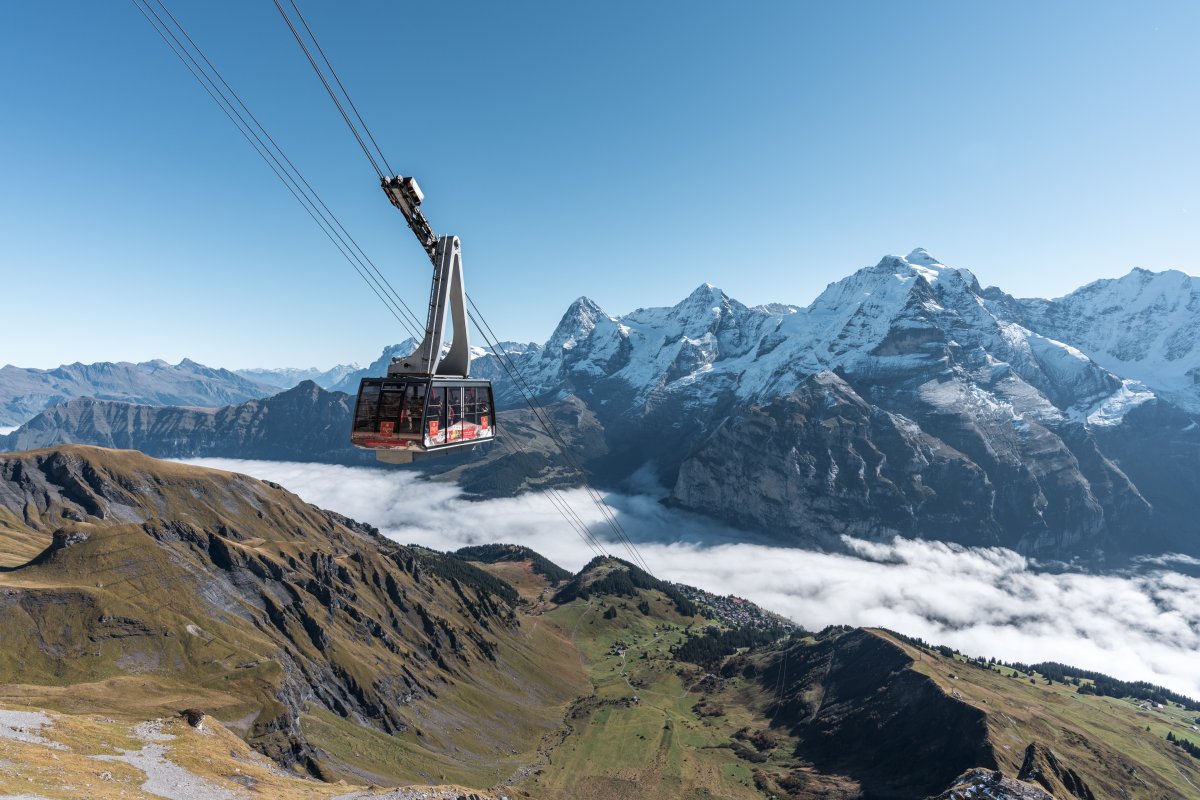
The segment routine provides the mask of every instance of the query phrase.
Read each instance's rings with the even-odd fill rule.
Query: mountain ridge
[[[73,363],[50,369],[19,368],[10,364],[0,368],[0,425],[20,425],[47,407],[73,398],[89,396],[107,400],[163,405],[215,407],[262,397],[272,394],[271,387],[250,380],[229,370],[212,368],[185,358],[174,366],[160,359],[140,363],[122,362]]]

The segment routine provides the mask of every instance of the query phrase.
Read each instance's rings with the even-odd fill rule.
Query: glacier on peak
[[[1120,278],[1097,280],[1057,299],[1007,299],[1007,304],[1024,316],[1023,324],[1056,339],[1070,342],[1090,358],[1115,374],[1142,382],[1150,390],[1190,411],[1200,411],[1200,347],[1195,346],[1200,335],[1200,279],[1175,270],[1156,272],[1136,268]]]

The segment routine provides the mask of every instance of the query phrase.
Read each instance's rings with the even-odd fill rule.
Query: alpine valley
[[[1121,279],[1098,281],[1056,300],[1017,299],[996,288],[982,288],[969,270],[947,267],[919,248],[905,257],[890,256],[831,285],[806,308],[779,304],[748,307],[705,284],[675,306],[612,316],[584,297],[572,304],[545,345],[503,345],[532,390],[549,409],[594,481],[614,488],[650,469],[672,504],[793,544],[821,542],[846,533],[865,538],[920,537],[974,545],[1001,545],[1038,558],[1114,563],[1133,555],[1172,552],[1200,555],[1200,531],[1189,503],[1200,488],[1200,280],[1175,272],[1133,271]],[[367,370],[336,369],[323,376],[332,393],[309,381],[269,399],[229,398],[240,403],[217,409],[174,409],[129,390],[51,404],[2,441],[10,451],[76,442],[130,448],[165,457],[215,456],[364,463],[344,441],[357,380],[410,345],[394,344]],[[496,355],[477,349],[472,371],[495,382],[501,425],[528,444],[539,460],[534,476],[507,450],[422,465],[425,474],[447,473],[479,496],[506,496],[535,485],[578,480],[556,462]]]
[[[365,524],[306,503],[281,487],[239,474],[156,460],[140,453],[71,445],[7,455],[0,465],[0,798],[246,800],[257,798],[384,800],[687,798],[823,800],[1103,800],[1195,797],[1200,765],[1187,734],[1200,703],[1156,686],[1124,682],[1061,664],[1002,664],[884,630],[834,626],[812,633],[740,599],[656,579],[628,562],[598,556],[573,575],[525,547],[487,544],[449,553],[397,544]]]

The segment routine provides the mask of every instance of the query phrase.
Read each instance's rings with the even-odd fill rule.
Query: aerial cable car
[[[391,203],[399,209],[432,261],[434,268],[426,329],[423,339],[409,356],[393,358],[385,376],[362,378],[356,400],[351,439],[355,448],[374,450],[379,461],[396,464],[410,463],[418,456],[472,448],[493,440],[497,431],[491,381],[470,378],[470,352],[460,240],[455,236],[436,236],[419,208],[424,196],[413,177],[382,177],[381,184]],[[442,346],[447,313],[451,318],[454,332],[448,348]]]

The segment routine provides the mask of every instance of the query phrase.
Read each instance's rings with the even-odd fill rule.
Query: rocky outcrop
[[[1067,553],[1122,549],[1121,531],[1139,530],[1138,547],[1155,546],[1147,533],[1191,531],[1175,513],[1154,513],[1159,501],[1163,512],[1179,507],[1167,485],[1157,483],[1148,463],[1137,486],[1117,464],[1140,447],[1136,439],[1122,440],[1123,426],[1094,433],[1074,424],[1055,428],[1026,419],[1015,431],[1011,417],[1000,421],[973,414],[969,404],[930,410],[912,402],[903,406],[909,416],[871,404],[844,379],[828,372],[809,377],[792,395],[734,413],[683,462],[670,500],[675,504],[784,538],[845,534],[880,537],[900,534],[977,545],[1002,545],[1032,555],[1057,557]],[[1184,533],[1171,539],[1175,547],[1197,547]],[[1182,469],[1172,482],[1194,480],[1194,470]],[[1179,442],[1178,430],[1167,438]]]
[[[1096,800],[1096,796],[1077,772],[1064,764],[1060,760],[1050,749],[1039,743],[1030,743],[1025,752],[1024,761],[1018,776],[1018,780],[1039,785],[1047,791],[1064,800]]]
[[[986,472],[965,455],[921,430],[913,420],[871,406],[838,376],[825,371],[805,381],[797,391],[764,406],[754,406],[730,418],[682,465],[672,498],[677,504],[738,524],[815,537],[825,533],[867,535],[903,534],[966,540],[976,544],[996,544],[1003,531],[994,513],[997,491]]]
[[[977,768],[968,771],[959,776],[948,789],[930,800],[1060,800],[1055,796],[1050,794],[1038,787],[1025,782],[1006,777],[998,771],[988,769]]]

